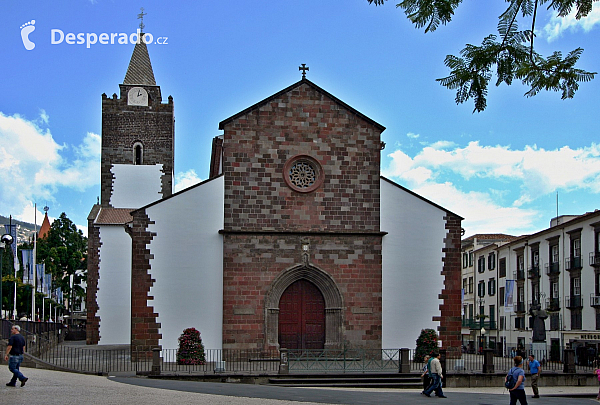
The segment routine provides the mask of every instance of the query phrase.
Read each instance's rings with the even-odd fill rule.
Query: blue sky
[[[38,222],[45,204],[52,219],[64,212],[78,225],[85,227],[87,214],[99,194],[101,111],[101,94],[119,93],[133,49],[133,44],[68,44],[53,32],[93,35],[136,32],[140,7],[145,7],[145,31],[168,43],[148,45],[157,84],[161,86],[163,97],[174,96],[176,123],[175,170],[177,190],[207,178],[212,137],[220,134],[217,123],[301,79],[298,67],[303,62],[310,67],[307,78],[387,128],[381,138],[387,145],[382,154],[382,174],[465,218],[463,223],[467,236],[476,233],[524,234],[546,228],[556,212],[557,192],[559,196],[559,214],[580,214],[600,208],[600,147],[597,122],[600,109],[600,77],[581,86],[574,99],[562,101],[559,93],[542,93],[530,99],[523,96],[527,89],[520,84],[490,88],[487,110],[474,114],[472,102],[456,106],[453,92],[434,81],[449,74],[442,61],[448,53],[457,55],[466,43],[478,44],[495,30],[504,0],[464,1],[450,24],[428,34],[413,27],[393,1],[377,8],[364,0],[246,1],[166,1],[66,0],[0,3],[0,71],[2,95],[0,102],[0,214],[34,222],[33,202],[38,204]],[[589,71],[600,71],[600,7],[596,4],[592,15],[578,22],[571,18],[558,20],[544,8],[538,16],[536,46],[544,56],[557,49],[565,54],[579,46],[585,49],[578,66]]]

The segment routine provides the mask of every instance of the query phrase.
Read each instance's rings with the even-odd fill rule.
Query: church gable
[[[225,178],[225,230],[324,231],[370,232],[379,230],[379,183],[381,142],[380,135],[384,128],[307,80],[303,80],[220,123],[220,128],[224,130],[222,167]]]

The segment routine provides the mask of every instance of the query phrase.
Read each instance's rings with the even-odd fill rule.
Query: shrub
[[[437,342],[438,338],[436,331],[432,329],[422,329],[420,334],[416,342],[415,362],[423,362],[425,355],[431,355],[438,350]]]
[[[186,328],[178,339],[179,343],[179,347],[177,353],[177,363],[181,365],[201,365],[205,364],[205,358],[204,347],[200,336],[200,332],[194,328]]]

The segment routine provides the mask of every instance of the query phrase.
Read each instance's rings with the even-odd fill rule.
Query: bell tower
[[[101,207],[126,208],[136,208],[168,196],[172,193],[174,162],[174,109],[173,100],[170,95],[166,104],[162,102],[161,88],[156,83],[143,33],[140,33],[140,38],[134,49],[123,83],[119,85],[120,95],[115,94],[110,98],[102,94],[102,144],[101,167],[101,194],[100,203]]]

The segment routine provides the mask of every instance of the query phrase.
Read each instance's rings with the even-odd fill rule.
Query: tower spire
[[[143,22],[143,17],[148,14],[144,12],[143,6],[137,17],[140,21],[139,27],[140,32],[138,40],[135,46],[126,74],[123,84],[148,85],[156,86],[156,83],[146,44],[144,40],[144,30],[145,26]]]

